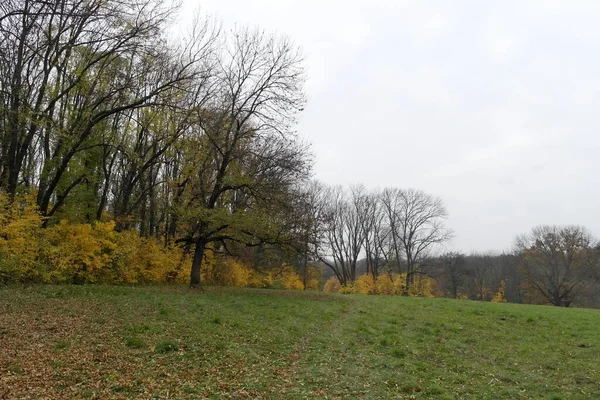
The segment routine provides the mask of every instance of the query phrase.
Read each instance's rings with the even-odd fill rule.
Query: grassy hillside
[[[181,288],[145,288],[74,286],[42,286],[38,287],[0,289],[0,398],[44,397],[57,398],[299,398],[530,399],[581,399],[600,398],[600,311],[432,299],[356,295],[346,296],[260,290],[207,289],[198,293]]]

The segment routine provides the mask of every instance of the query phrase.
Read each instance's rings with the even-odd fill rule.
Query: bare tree
[[[357,262],[363,248],[365,240],[363,217],[364,219],[362,191],[362,187],[352,187],[350,194],[338,186],[329,190],[326,196],[327,207],[324,221],[323,238],[317,250],[317,257],[332,270],[342,286],[353,283],[356,277]]]
[[[389,236],[389,230],[385,223],[385,214],[381,204],[379,195],[375,192],[366,192],[364,188],[360,187],[361,205],[360,209],[363,214],[361,218],[362,226],[364,237],[364,247],[368,274],[372,275],[374,280],[378,277],[382,268],[387,264],[387,239]]]
[[[551,226],[545,225],[534,228],[531,233],[519,236],[516,241],[516,249],[520,257],[520,266],[523,273],[525,282],[551,304],[558,306],[569,307],[573,302],[578,300],[579,295],[591,281],[597,270],[598,260],[595,248],[597,241],[586,228],[579,226]]]
[[[466,280],[467,271],[465,267],[465,259],[462,254],[454,252],[448,252],[443,254],[439,257],[438,261],[442,269],[442,273],[446,281],[445,289],[449,291],[452,298],[457,299],[462,290]]]
[[[389,227],[394,260],[400,273],[406,273],[406,282],[405,293],[408,293],[416,275],[422,273],[422,261],[429,256],[431,252],[436,246],[441,245],[449,241],[453,235],[452,231],[445,226],[444,222],[448,215],[441,199],[427,194],[422,191],[412,189],[404,190],[389,188],[382,191],[382,202],[387,218],[387,222]],[[402,269],[402,258],[406,267]]]
[[[311,180],[297,189],[295,200],[294,214],[292,216],[296,221],[299,242],[297,248],[302,258],[302,271],[304,288],[306,289],[308,277],[308,269],[310,261],[315,264],[319,262],[317,249],[321,246],[322,236],[327,208],[327,197],[328,187],[317,181]]]

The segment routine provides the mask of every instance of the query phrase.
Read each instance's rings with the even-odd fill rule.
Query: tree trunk
[[[201,266],[204,255],[206,243],[205,239],[198,239],[195,244],[194,256],[193,258],[191,271],[190,282],[190,288],[197,288],[201,287]]]

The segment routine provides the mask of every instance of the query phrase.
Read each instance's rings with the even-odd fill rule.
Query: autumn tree
[[[598,267],[598,257],[595,248],[597,241],[586,228],[579,226],[555,226],[543,225],[535,228],[528,234],[519,236],[516,241],[516,250],[520,258],[520,266],[525,283],[535,292],[542,296],[548,302],[556,306],[569,307],[573,302],[577,302],[582,291],[591,283]]]
[[[285,223],[281,210],[293,186],[306,178],[308,169],[306,147],[295,138],[292,128],[296,116],[304,104],[302,59],[298,49],[288,40],[252,30],[232,31],[219,62],[214,82],[215,94],[208,103],[196,108],[195,127],[183,140],[180,148],[184,155],[180,176],[174,182],[180,192],[180,201],[174,210],[183,229],[179,240],[194,249],[190,283],[193,288],[200,285],[200,269],[207,245],[212,244],[225,247],[232,242],[253,245],[266,241],[274,242],[281,238]]]
[[[0,84],[2,96],[0,100],[0,118],[3,128],[0,142],[0,187],[13,195],[19,185],[37,188],[37,204],[44,215],[53,215],[65,204],[76,188],[85,184],[93,195],[98,193],[108,146],[106,131],[113,131],[116,136],[128,127],[132,111],[158,105],[165,107],[168,98],[187,91],[204,69],[205,47],[196,47],[196,40],[186,47],[176,48],[166,44],[164,29],[176,9],[157,0],[134,0],[126,3],[118,0],[94,0],[86,1],[56,0],[52,1],[11,0],[1,3],[0,34]]]

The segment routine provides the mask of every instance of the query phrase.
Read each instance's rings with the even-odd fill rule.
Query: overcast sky
[[[297,132],[311,143],[316,159],[315,178],[329,184],[362,183],[371,188],[418,188],[443,199],[449,211],[448,225],[456,232],[451,248],[460,251],[511,250],[516,234],[525,233],[538,224],[581,224],[600,235],[600,83],[600,1],[454,0],[450,1],[248,0],[185,0],[184,12],[187,16],[194,7],[219,19],[227,29],[237,25],[257,27],[289,36],[306,54],[308,104],[300,120]]]

